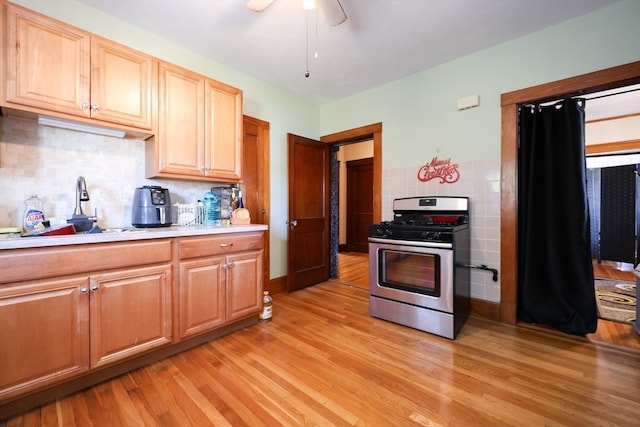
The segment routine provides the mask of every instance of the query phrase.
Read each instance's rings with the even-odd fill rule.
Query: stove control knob
[[[390,234],[390,231],[388,229],[382,228],[376,228],[375,233],[376,235],[381,237],[385,237]]]

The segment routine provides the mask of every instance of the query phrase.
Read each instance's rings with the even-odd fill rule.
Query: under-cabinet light
[[[117,138],[124,138],[125,134],[125,131],[99,126],[86,124],[67,120],[43,116],[38,116],[38,124],[58,128],[82,132],[95,134]]]

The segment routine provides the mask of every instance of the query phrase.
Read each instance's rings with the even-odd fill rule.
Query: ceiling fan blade
[[[247,4],[247,8],[252,11],[257,12],[261,12],[265,10],[273,1],[274,0],[249,0]]]
[[[347,20],[347,17],[341,4],[339,0],[319,0],[320,7],[328,21],[331,26],[337,26],[341,24]]]

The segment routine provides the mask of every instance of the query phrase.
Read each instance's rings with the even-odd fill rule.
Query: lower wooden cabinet
[[[61,247],[25,249],[0,252],[0,385],[0,419],[6,404],[36,394],[47,394],[50,389],[64,382],[75,382],[126,366],[136,359],[146,360],[156,354],[187,348],[182,340],[193,337],[192,342],[205,338],[210,330],[230,331],[238,325],[249,325],[252,316],[257,316],[261,306],[263,282],[263,234],[254,232],[223,235]]]
[[[122,360],[167,344],[172,343],[172,331],[171,264],[166,264],[101,274],[90,277],[90,365],[91,369]]]
[[[261,310],[263,283],[263,233],[253,233],[233,236],[182,239],[179,244],[181,259],[179,266],[179,339],[206,332],[231,322],[257,314]]]
[[[36,283],[4,286],[0,286],[0,401],[88,372],[89,366],[89,278],[85,276],[58,280],[46,280]]]
[[[179,339],[199,334],[223,325],[226,321],[225,310],[225,256],[219,256],[180,262],[179,273]]]
[[[0,400],[73,377],[95,368],[126,359],[171,342],[171,265],[167,264],[76,278],[43,281],[13,286],[0,286],[0,342],[2,346],[0,353]]]
[[[253,251],[227,256],[227,263],[226,303],[227,311],[227,321],[229,322],[256,314],[260,311],[262,304],[262,298],[263,288],[262,283],[263,255],[263,251]]]

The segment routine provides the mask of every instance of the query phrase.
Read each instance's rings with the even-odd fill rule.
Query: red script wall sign
[[[447,159],[441,160],[436,157],[434,157],[431,161],[420,168],[417,175],[419,181],[426,182],[438,178],[441,184],[446,183],[454,183],[459,180],[460,176],[457,163],[451,163],[451,158]]]

